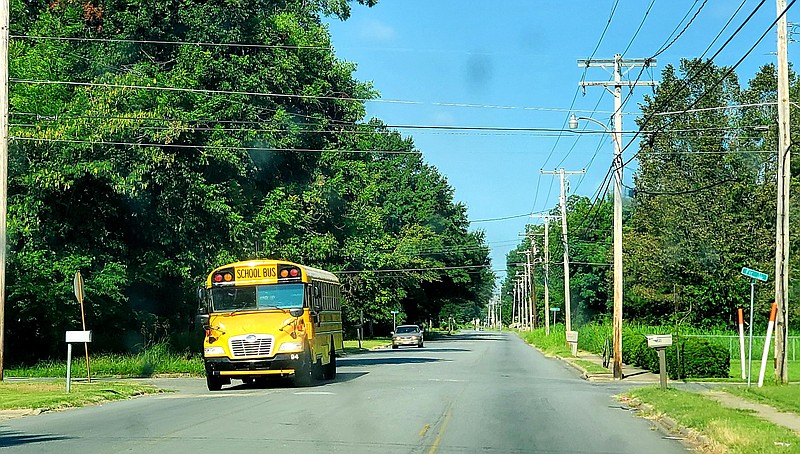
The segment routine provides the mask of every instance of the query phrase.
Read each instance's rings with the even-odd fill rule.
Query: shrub
[[[682,342],[680,343],[681,355],[682,375],[685,377],[695,377],[728,378],[730,369],[730,355],[728,351],[725,347],[711,343],[705,339],[693,338],[681,338]]]
[[[673,336],[673,345],[665,350],[667,373],[670,379],[699,378],[728,378],[730,368],[730,355],[727,348],[713,343],[701,338]],[[659,369],[658,357],[655,349],[648,347],[645,333],[665,333],[665,327],[626,327],[623,331],[623,362],[629,364],[658,373]]]

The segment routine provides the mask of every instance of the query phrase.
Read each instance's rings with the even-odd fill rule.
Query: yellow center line
[[[424,437],[427,433],[430,428],[430,424],[425,424],[420,431],[418,435],[420,436],[418,437]]]
[[[437,450],[442,437],[446,429],[450,419],[451,419],[452,413],[451,414],[452,402],[446,412],[445,416],[439,429],[436,437],[427,454],[435,454],[436,450]]]

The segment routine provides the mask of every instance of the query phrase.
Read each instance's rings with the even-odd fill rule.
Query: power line
[[[118,146],[155,147],[168,148],[191,149],[234,150],[281,152],[295,152],[322,153],[326,152],[337,153],[378,154],[402,154],[419,155],[422,153],[418,151],[382,150],[358,150],[336,149],[316,149],[294,148],[259,147],[241,146],[223,146],[176,144],[144,143],[117,141],[62,139],[42,138],[18,136],[9,136],[11,140],[58,143],[84,144]]]
[[[623,184],[627,188],[644,194],[651,195],[662,195],[675,196],[679,195],[692,194],[700,192],[728,183],[740,181],[738,179],[728,178],[707,185],[702,187],[687,190],[675,191],[651,191],[645,190],[638,188],[633,188]]]
[[[655,58],[656,57],[665,51],[675,43],[691,25],[696,18],[705,6],[708,0],[704,0],[692,17],[674,39],[666,45],[662,45],[661,49],[656,52],[651,58]],[[695,2],[681,21],[682,23],[695,6],[699,0],[695,0]],[[673,30],[673,35],[675,32]],[[669,40],[669,36],[667,39]]]
[[[761,42],[777,23],[788,11],[794,4],[797,0],[792,0],[743,56],[720,77],[712,86],[699,96],[695,100],[686,110],[693,109],[714,89],[730,76],[735,70],[750,54]],[[684,87],[689,87],[689,83],[703,71],[732,39],[763,5],[766,0],[761,0],[745,21],[723,45],[699,71],[692,77],[684,83]],[[640,154],[641,150],[639,150],[629,159],[622,164],[623,167],[628,164]],[[651,122],[655,116],[651,115],[646,117],[644,126]],[[638,132],[625,147],[623,151],[628,148],[639,134]],[[677,97],[677,93],[665,102],[668,103]],[[653,135],[658,133],[659,128],[657,128]]]
[[[630,48],[641,30],[656,0],[651,0],[651,1],[644,14],[643,18],[628,44],[625,49],[625,50],[620,54],[624,56]]]
[[[203,94],[230,95],[300,99],[344,101],[380,103],[406,105],[430,105],[444,107],[475,108],[489,109],[535,111],[592,113],[590,110],[578,110],[558,108],[479,104],[447,102],[429,102],[406,100],[375,98],[360,98],[343,96],[309,95],[282,93],[203,89],[141,85],[51,80],[18,79],[12,78],[10,82],[17,83],[43,85],[58,85],[126,89],[134,89]]]
[[[332,271],[333,274],[346,274],[344,275],[352,274],[375,273],[386,273],[409,272],[435,271],[444,270],[471,269],[477,269],[490,268],[492,265],[468,265],[466,266],[431,267],[425,268],[414,268],[392,269],[355,270],[336,271]]]
[[[743,0],[733,14],[728,20],[721,30],[715,37],[700,57],[701,60],[706,54],[716,42],[723,33],[738,14],[748,0]]]
[[[262,49],[299,49],[322,50],[335,50],[330,46],[309,46],[287,45],[250,44],[238,43],[223,43],[201,42],[179,41],[155,40],[118,39],[96,38],[66,37],[22,35],[11,35],[10,38],[15,39],[46,40],[82,42],[110,43],[133,44],[177,45],[183,45],[203,47],[251,48]]]

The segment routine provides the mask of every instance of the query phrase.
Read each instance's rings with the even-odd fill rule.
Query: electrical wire
[[[362,150],[287,148],[263,147],[201,145],[145,143],[118,141],[89,140],[69,139],[59,139],[18,136],[9,136],[9,140],[42,142],[51,143],[89,144],[94,145],[125,146],[189,149],[236,150],[256,151],[279,152],[289,152],[322,153],[326,152],[346,154],[350,153],[357,154],[398,154],[421,155],[421,152],[417,151],[383,150]]]
[[[653,6],[654,6],[655,0],[651,0],[651,1],[645,12],[643,17],[639,25],[625,49],[624,51],[620,54],[624,56],[628,51],[634,42],[642,28]]]

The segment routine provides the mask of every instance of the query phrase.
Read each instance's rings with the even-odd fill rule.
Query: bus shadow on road
[[[42,434],[40,435],[24,434],[20,432],[5,430],[0,430],[0,448],[14,447],[29,444],[65,440],[73,438],[61,435],[46,435]]]

